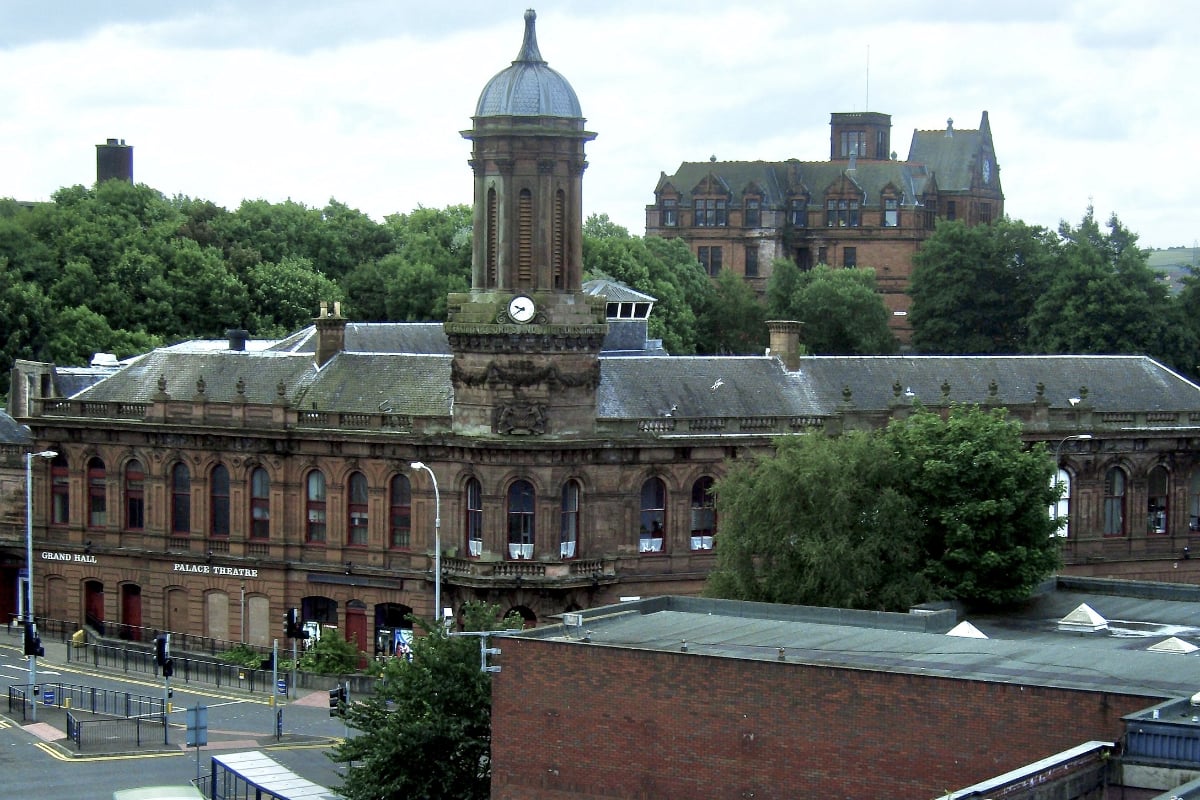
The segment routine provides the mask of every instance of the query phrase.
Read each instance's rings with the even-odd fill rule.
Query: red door
[[[360,659],[360,667],[365,666],[366,653],[370,652],[367,647],[368,640],[367,635],[367,626],[365,608],[362,604],[353,601],[348,604],[346,615],[346,641],[353,643],[356,648],[362,655]]]
[[[104,602],[104,593],[103,582],[92,580],[85,583],[85,623],[100,633],[104,634],[105,621]]]
[[[140,586],[133,584],[126,584],[121,587],[121,619],[122,625],[121,638],[136,641],[142,641],[142,611]]]

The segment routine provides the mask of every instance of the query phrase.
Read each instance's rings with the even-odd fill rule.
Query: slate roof
[[[612,421],[675,417],[680,418],[829,417],[846,410],[886,412],[898,402],[923,401],[927,406],[951,402],[1026,406],[1038,399],[1038,383],[1044,386],[1043,398],[1052,408],[1070,408],[1073,398],[1097,413],[1173,412],[1185,415],[1180,424],[1192,424],[1188,415],[1200,415],[1200,387],[1145,356],[811,356],[800,358],[798,371],[788,372],[774,356],[667,356],[662,350],[630,351],[600,356],[597,419]],[[191,400],[202,378],[208,401],[231,402],[241,396],[250,403],[277,403],[280,384],[292,408],[367,414],[382,412],[448,418],[454,409],[450,375],[452,357],[440,323],[349,323],[346,330],[346,349],[318,369],[313,360],[314,330],[310,327],[282,340],[236,352],[219,342],[192,342],[159,349],[137,358],[71,398],[104,402],[151,402],[161,376],[172,399]]]
[[[33,441],[29,429],[24,425],[17,422],[5,412],[0,409],[0,445],[30,445]]]
[[[987,128],[987,115],[985,111],[980,130],[953,130],[953,136],[946,136],[946,130],[914,130],[909,153],[909,161],[923,163],[937,176],[939,189],[946,191],[964,191],[971,188],[974,157],[989,135]]]
[[[1044,384],[1044,398],[1055,408],[1069,408],[1071,397],[1084,399],[1093,410],[1103,412],[1164,411],[1200,411],[1200,387],[1149,357],[1126,355],[1053,355],[1045,356],[812,356],[801,359],[800,372],[816,396],[841,400],[843,387],[850,387],[855,408],[882,409],[895,402],[894,385],[898,380],[903,391],[928,404],[942,403],[942,383],[950,385],[949,401],[981,404],[989,399],[989,383],[994,379],[997,385],[996,402],[1003,405],[1028,404],[1036,399],[1038,382]],[[1081,388],[1087,386],[1087,398],[1081,397]]]
[[[696,189],[711,175],[729,194],[734,206],[741,204],[746,193],[761,193],[766,206],[783,207],[793,195],[808,194],[814,204],[822,202],[826,190],[846,177],[862,191],[867,205],[878,206],[881,192],[890,184],[902,193],[902,205],[914,205],[928,188],[930,172],[921,165],[895,161],[858,160],[852,169],[847,161],[801,162],[682,162],[674,175],[661,177],[656,192],[669,184],[679,191],[681,206],[691,206]]]
[[[525,12],[525,31],[521,50],[510,66],[493,77],[484,88],[478,100],[475,115],[479,117],[492,116],[551,116],[577,119],[582,117],[579,101],[573,89],[563,76],[548,66],[542,58],[536,40],[535,23],[536,15],[531,9]]]
[[[819,414],[822,404],[799,374],[786,372],[780,362],[774,358],[733,356],[675,357],[626,357],[601,360],[601,382],[597,397],[597,417],[604,419],[640,419],[671,416],[696,418],[705,417],[803,416]]]
[[[345,331],[345,350],[349,352],[442,355],[450,355],[451,351],[442,323],[372,323],[348,322]],[[270,349],[277,352],[316,354],[316,326],[309,326],[272,345]]]
[[[1200,640],[1200,602],[1157,600],[1130,602],[1128,598],[1101,598],[1097,604],[1117,610],[1129,624],[1120,633],[1084,634],[1057,632],[1055,615],[1071,603],[1094,602],[1091,595],[1050,593],[1043,606],[1036,598],[1026,611],[1024,626],[1002,627],[997,619],[968,617],[989,639],[963,638],[911,628],[905,614],[883,614],[677,597],[653,598],[585,611],[582,630],[547,627],[522,636],[578,642],[585,629],[591,641],[580,645],[678,652],[685,641],[689,653],[726,658],[776,661],[782,646],[786,662],[1056,687],[1112,691],[1157,698],[1191,696],[1200,685],[1200,656],[1149,652],[1147,648],[1166,636],[1157,632],[1169,628],[1178,636]],[[1140,628],[1147,635],[1128,634]]]

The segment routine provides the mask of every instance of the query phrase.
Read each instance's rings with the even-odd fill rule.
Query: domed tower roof
[[[493,77],[484,88],[479,98],[475,113],[475,117],[506,116],[548,116],[570,118],[582,118],[581,108],[574,90],[563,76],[549,67],[542,58],[537,45],[535,29],[536,12],[531,9],[525,12],[525,33],[520,53],[510,66]]]

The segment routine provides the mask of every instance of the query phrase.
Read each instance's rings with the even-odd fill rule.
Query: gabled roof
[[[946,129],[934,131],[926,130],[914,130],[907,161],[925,164],[938,178],[938,185],[942,191],[963,191],[971,189],[975,157],[983,149],[991,150],[990,130],[985,110],[979,130],[966,130],[952,129],[949,136]]]

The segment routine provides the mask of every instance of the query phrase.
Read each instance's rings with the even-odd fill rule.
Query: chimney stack
[[[338,353],[344,350],[345,340],[345,331],[347,320],[340,314],[340,302],[334,302],[331,314],[327,301],[322,301],[320,305],[320,315],[314,320],[317,334],[317,342],[315,358],[317,366],[321,367]]]
[[[96,183],[100,184],[108,180],[117,179],[133,184],[133,161],[132,146],[128,146],[123,139],[108,138],[106,143],[96,145],[97,155],[97,164]]]
[[[789,372],[797,371],[799,367],[800,349],[800,334],[802,323],[798,321],[782,320],[769,320],[767,324],[770,335],[770,353],[780,359]]]

